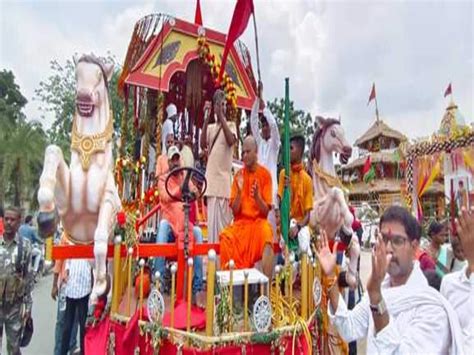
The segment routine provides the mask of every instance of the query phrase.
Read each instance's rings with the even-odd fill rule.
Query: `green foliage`
[[[72,60],[67,60],[63,65],[56,60],[51,60],[50,67],[52,74],[45,81],[41,81],[37,90],[35,91],[36,97],[42,104],[40,108],[44,113],[52,113],[55,119],[47,133],[50,143],[58,145],[62,149],[65,159],[69,161],[70,153],[70,138],[72,127],[72,121],[75,111],[76,80],[75,77],[75,66]],[[115,67],[112,77],[109,83],[109,91],[111,107],[113,112],[114,124],[114,128],[117,133],[119,132],[123,109],[123,100],[119,95],[117,87],[118,80],[121,72],[121,68],[114,57],[108,54],[105,61],[114,63]]]
[[[297,130],[303,130],[305,133],[306,140],[305,138],[306,145],[305,150],[306,154],[307,154],[311,145],[313,135],[315,126],[314,127],[313,121],[310,114],[299,109],[295,109],[293,101],[290,101],[290,106],[289,110],[290,114],[290,131]],[[279,99],[275,98],[272,102],[268,101],[267,106],[272,113],[275,117],[278,124],[281,138],[283,138],[284,121],[285,109],[285,101],[283,97]]]
[[[312,118],[310,114],[301,110],[294,108],[294,102],[290,100],[290,131],[297,130],[304,130],[306,139],[305,154],[306,158],[310,149],[315,127]],[[284,98],[276,98],[272,101],[267,101],[266,106],[273,114],[277,122],[279,128],[280,136],[283,145],[284,120],[285,108],[284,102],[285,102]],[[242,120],[243,124],[241,126],[240,135],[242,138],[246,136],[249,123],[247,117]],[[283,150],[280,149],[280,156]]]
[[[0,73],[0,121],[2,124],[7,123],[13,124],[24,118],[24,115],[21,111],[27,102],[26,98],[21,93],[19,87],[15,82],[14,74],[11,71],[3,70]]]
[[[22,109],[27,103],[26,98],[22,95],[18,86],[15,82],[14,74],[10,71],[3,70],[0,74],[0,205],[11,203],[21,207],[27,200],[34,207],[36,202],[35,198],[42,166],[43,154],[46,144],[46,135],[39,122],[27,121]]]

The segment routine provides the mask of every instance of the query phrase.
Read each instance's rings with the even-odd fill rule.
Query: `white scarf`
[[[430,305],[438,306],[440,305],[444,308],[449,320],[451,335],[451,354],[463,354],[463,347],[462,332],[457,315],[452,307],[440,293],[428,285],[426,278],[420,268],[418,261],[415,261],[412,272],[406,284],[398,287],[390,287],[390,276],[387,274],[382,284],[384,297],[391,300],[387,304],[389,315],[396,316],[401,313],[406,312],[416,307]]]

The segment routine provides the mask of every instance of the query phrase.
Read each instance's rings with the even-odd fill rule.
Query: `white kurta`
[[[162,131],[161,138],[162,148],[161,152],[164,153],[166,152],[166,139],[167,135],[172,134],[174,134],[173,122],[171,119],[167,118],[164,122],[162,127]]]
[[[271,134],[268,140],[263,139],[260,132],[259,125],[258,112],[260,99],[257,97],[252,108],[250,119],[251,131],[256,140],[258,147],[258,163],[262,165],[269,170],[272,178],[273,200],[274,205],[277,206],[277,192],[278,188],[277,173],[278,156],[281,143],[278,127],[275,119],[270,110],[265,109],[264,115],[269,125]]]
[[[458,319],[453,309],[441,295],[434,289],[430,287],[417,262],[415,262],[413,270],[406,284],[398,287],[390,287],[390,278],[388,274],[382,284],[381,292],[387,307],[390,319],[388,325],[376,334],[371,310],[370,310],[368,294],[364,295],[361,301],[352,311],[348,311],[341,295],[335,315],[329,305],[328,310],[329,316],[342,338],[348,342],[367,337],[367,354],[462,354],[462,337]]]
[[[464,349],[466,354],[474,353],[474,276],[473,272],[468,279],[466,273],[467,265],[462,270],[444,276],[442,280],[440,292],[448,301],[452,305],[458,316],[463,334],[464,342]]]

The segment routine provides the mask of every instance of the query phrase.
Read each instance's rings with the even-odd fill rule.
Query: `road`
[[[22,349],[22,355],[49,355],[53,354],[54,344],[54,336],[56,316],[57,307],[56,302],[52,300],[50,294],[52,282],[52,276],[48,275],[39,280],[33,292],[33,304],[34,334],[31,342],[27,348]],[[370,273],[371,263],[370,252],[363,251],[361,261],[361,278],[365,289],[368,277]],[[365,342],[360,342],[359,347],[359,354],[365,353]],[[6,355],[6,338],[4,334],[4,340],[2,346],[2,353]]]

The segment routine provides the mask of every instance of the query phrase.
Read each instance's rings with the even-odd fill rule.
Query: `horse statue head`
[[[324,118],[320,116],[315,117],[317,126],[313,138],[310,153],[310,161],[316,160],[318,162],[320,161],[322,153],[331,154],[336,151],[340,156],[340,163],[346,164],[352,153],[352,149],[345,137],[345,133],[340,121],[333,118]]]
[[[112,63],[108,63],[102,58],[97,57],[93,54],[88,55],[74,56],[74,61],[76,68],[75,72],[76,76],[76,96],[75,100],[76,108],[76,119],[77,128],[80,133],[90,135],[100,133],[105,130],[111,119],[110,115],[109,100],[108,83],[112,76],[114,67]]]

